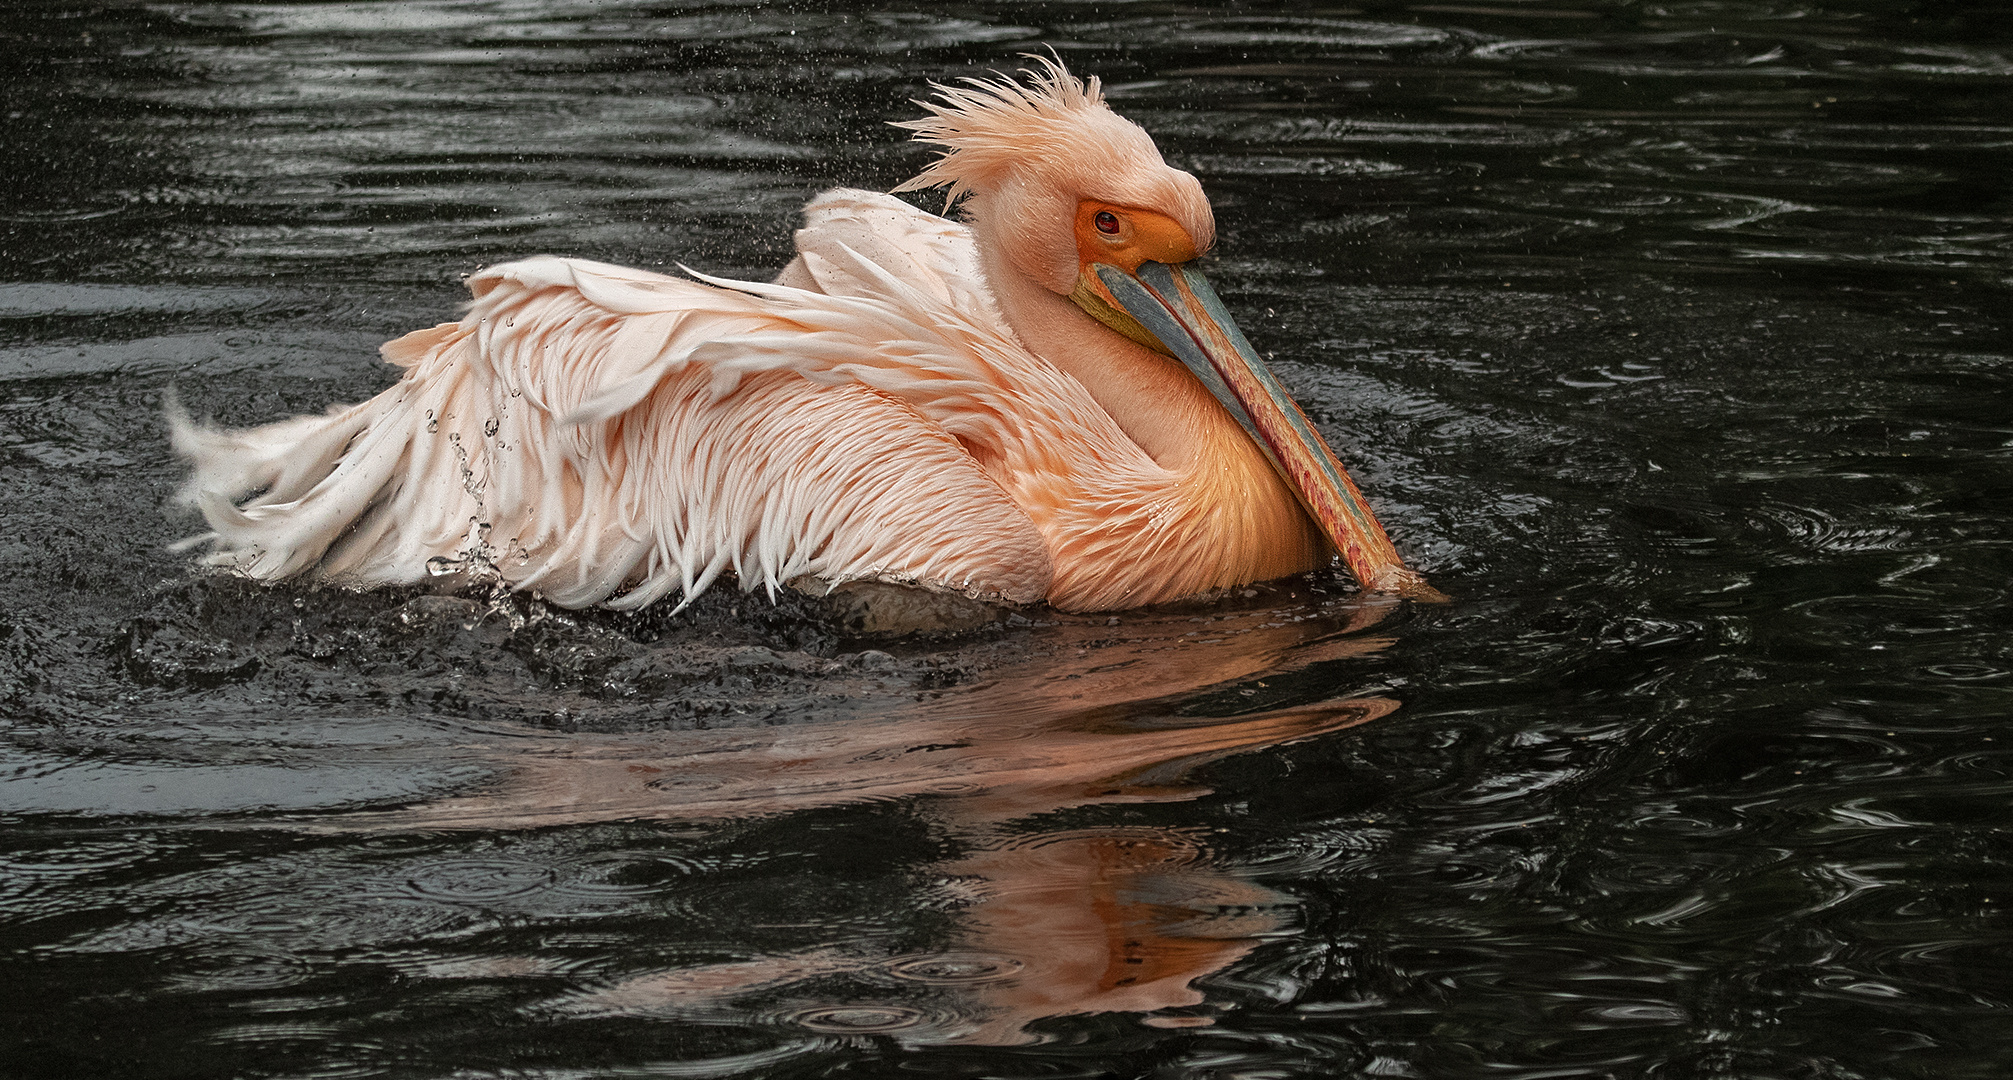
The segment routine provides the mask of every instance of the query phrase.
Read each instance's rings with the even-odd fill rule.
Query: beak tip
[[[1362,583],[1366,592],[1389,594],[1415,602],[1439,604],[1450,603],[1452,598],[1429,584],[1424,576],[1402,565],[1385,565],[1372,581]]]

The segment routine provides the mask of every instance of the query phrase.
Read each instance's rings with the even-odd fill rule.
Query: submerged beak
[[[1422,601],[1447,599],[1406,566],[1353,481],[1296,403],[1262,363],[1204,277],[1189,265],[1142,261],[1136,274],[1099,261],[1084,268],[1102,289],[1082,280],[1072,299],[1100,321],[1144,345],[1177,358],[1207,387],[1259,446],[1345,560],[1358,583],[1367,591],[1393,593]]]

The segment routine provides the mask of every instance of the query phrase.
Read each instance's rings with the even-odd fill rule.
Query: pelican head
[[[1431,599],[1438,596],[1419,575],[1406,568],[1359,490],[1307,418],[1260,359],[1194,263],[1215,244],[1214,215],[1196,177],[1168,165],[1145,130],[1109,110],[1096,77],[1081,82],[1053,59],[1037,56],[1022,81],[968,79],[956,87],[937,86],[939,101],[921,103],[932,115],[899,124],[946,151],[897,191],[947,186],[947,204],[962,201],[982,244],[990,240],[1010,269],[1071,302],[1099,324],[1147,349],[1180,361],[1256,443],[1366,589]]]

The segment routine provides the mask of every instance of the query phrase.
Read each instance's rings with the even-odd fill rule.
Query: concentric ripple
[[[845,1005],[808,1008],[788,1015],[787,1021],[813,1031],[835,1034],[874,1034],[898,1032],[918,1027],[930,1021],[930,1015],[923,1010],[897,1005]]]
[[[902,979],[928,984],[949,986],[988,982],[1016,977],[1026,966],[1023,961],[1009,957],[978,953],[944,953],[897,958],[886,963],[883,969],[889,974]]]

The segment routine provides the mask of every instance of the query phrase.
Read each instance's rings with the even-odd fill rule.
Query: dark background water
[[[2013,732],[2007,732],[2013,493],[2013,8],[2004,3],[1580,2],[1288,4],[28,3],[0,23],[0,991],[0,1073],[8,1076],[2003,1077],[2013,1056]],[[376,343],[454,315],[467,271],[534,251],[761,277],[785,260],[795,207],[826,185],[891,186],[924,160],[893,128],[934,80],[982,72],[1044,45],[1090,75],[1211,191],[1222,227],[1213,280],[1361,478],[1400,544],[1456,602],[1389,610],[1326,574],[1107,620],[1033,613],[960,638],[860,641],[830,609],[717,592],[682,616],[562,613],[517,598],[256,588],[196,572],[165,546],[189,531],[159,413],[166,388],[226,423],[255,423],[365,397],[389,383]]]

